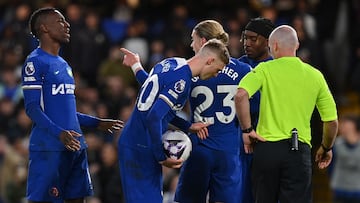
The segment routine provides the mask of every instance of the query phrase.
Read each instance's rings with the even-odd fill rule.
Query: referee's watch
[[[253,130],[254,130],[252,126],[246,129],[243,129],[242,132],[245,133],[249,133]]]
[[[321,143],[321,146],[326,154],[328,152],[333,149],[332,148],[332,147],[329,148],[325,147],[323,143]]]

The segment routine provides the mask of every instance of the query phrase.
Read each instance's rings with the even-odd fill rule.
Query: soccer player
[[[268,43],[268,39],[270,34],[276,26],[268,19],[259,17],[250,20],[246,26],[241,39],[244,48],[245,54],[238,59],[240,61],[248,64],[254,69],[259,63],[271,60],[273,59],[269,52]],[[240,198],[240,203],[250,203],[254,202],[254,200],[251,189],[251,176],[250,169],[252,158],[252,154],[245,153],[243,146],[243,141],[241,135],[240,154],[240,159],[242,171],[241,188]],[[251,109],[252,126],[256,126],[258,118],[259,108],[260,92],[257,92],[250,98],[251,104],[250,103]],[[245,129],[245,132],[249,131]]]
[[[193,136],[193,150],[190,156],[181,169],[179,180],[175,197],[175,201],[182,202],[196,202],[201,203],[207,201],[207,195],[209,195],[209,202],[215,202],[238,203],[241,177],[241,164],[239,158],[239,127],[236,115],[233,98],[236,92],[239,80],[251,70],[250,66],[231,57],[230,63],[214,78],[206,80],[196,77],[192,78],[191,93],[189,100],[191,111],[191,122],[197,122],[202,121],[210,124],[208,127],[209,136],[205,139],[200,139],[196,136]],[[197,24],[194,28],[191,36],[192,40],[191,46],[196,54],[202,45],[212,38],[220,39],[224,44],[228,45],[228,35],[219,22],[212,20],[206,20]]]
[[[59,54],[59,50],[62,43],[68,43],[70,38],[69,31],[70,26],[61,13],[54,8],[42,8],[35,11],[31,16],[29,23],[30,31],[39,41],[39,47],[29,54],[22,69],[22,85],[26,112],[34,124],[30,135],[29,152],[29,171],[27,183],[27,199],[31,202],[52,202],[83,203],[85,197],[91,195],[93,191],[89,173],[86,150],[87,146],[83,135],[80,126],[89,127],[96,127],[101,130],[116,130],[121,128],[123,123],[118,120],[96,118],[76,111],[75,86],[71,67]]]
[[[330,164],[332,157],[332,147],[335,141],[338,125],[336,104],[322,73],[313,67],[301,61],[296,55],[299,44],[296,31],[291,26],[283,25],[272,30],[269,39],[269,48],[274,59],[260,64],[240,81],[235,99],[236,109],[242,129],[249,129],[245,132],[243,131],[244,148],[246,153],[253,153],[252,170],[251,178],[255,201],[259,203],[275,203],[280,202],[311,203],[311,173],[312,169],[311,154],[311,132],[310,119],[316,106],[323,122],[323,134],[321,147],[317,150],[315,158],[319,169],[324,169]],[[261,91],[259,122],[255,131],[251,126],[251,117],[249,111],[249,97],[259,90]]]
[[[119,139],[118,143],[120,170],[126,203],[150,202],[162,203],[162,170],[161,165],[173,168],[179,168],[182,164],[183,160],[174,160],[166,157],[162,147],[161,137],[167,128],[169,123],[174,121],[176,112],[182,109],[190,93],[191,81],[192,77],[198,76],[203,80],[216,76],[229,62],[229,53],[225,45],[218,40],[212,39],[205,43],[196,55],[187,60],[183,58],[168,58],[155,65],[148,76],[143,77],[144,81],[139,93],[136,104],[131,116],[125,126]],[[121,49],[125,53],[124,60],[124,64],[132,67],[134,72],[141,67],[139,57],[125,49]],[[208,126],[199,122],[201,128]],[[194,124],[184,128],[193,129]]]
[[[264,62],[273,59],[269,52],[268,43],[268,37],[275,27],[275,26],[269,19],[258,17],[259,18],[254,18],[249,21],[245,28],[244,32],[242,33],[241,40],[243,44],[245,55],[241,56],[239,60],[250,65],[253,68],[259,64],[260,62]]]

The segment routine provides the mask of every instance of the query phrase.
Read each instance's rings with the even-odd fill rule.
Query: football
[[[163,134],[162,139],[163,146],[166,156],[173,159],[181,159],[185,161],[189,156],[192,149],[192,144],[190,139],[187,134],[186,135],[183,131],[177,130],[168,130]]]

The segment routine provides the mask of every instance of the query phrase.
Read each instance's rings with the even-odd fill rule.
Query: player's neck
[[[187,60],[187,62],[189,66],[192,73],[193,78],[194,77],[199,75],[201,71],[201,69],[203,66],[201,59],[198,55],[196,55],[191,58]]]
[[[269,52],[266,53],[255,59],[255,61],[264,61],[270,58],[271,56]]]
[[[41,43],[40,41],[40,48],[46,52],[52,55],[57,56],[59,55],[60,45],[55,43]]]

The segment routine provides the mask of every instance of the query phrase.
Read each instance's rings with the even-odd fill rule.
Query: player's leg
[[[209,202],[216,202],[235,203],[239,203],[240,193],[241,171],[239,158],[237,153],[231,153],[224,151],[212,150],[212,153],[209,153],[208,156],[212,157],[213,164],[214,166],[211,175],[210,183],[209,188]]]
[[[240,199],[239,203],[253,203],[254,201],[252,190],[251,177],[251,170],[252,158],[252,154],[245,154],[245,152],[241,154],[240,153],[240,158],[241,172],[242,176],[240,186],[240,192],[239,197],[240,195]]]
[[[281,177],[280,186],[280,190],[279,199],[281,203],[310,203],[312,194],[311,189],[311,178],[312,174],[311,159],[311,150],[309,145],[299,142],[299,151],[288,151],[287,157]]]
[[[241,172],[242,176],[240,184],[240,192],[239,196],[240,198],[239,203],[254,203],[254,199],[252,190],[251,175],[251,168],[253,156],[252,154],[246,154],[244,149],[244,145],[243,141],[242,134],[240,134],[240,157]]]
[[[194,146],[190,156],[184,163],[181,169],[178,183],[175,195],[175,201],[182,203],[205,203],[207,196],[210,177],[210,171],[212,167],[211,162],[212,157],[207,156],[212,151],[202,145]]]
[[[123,145],[119,145],[118,153],[121,179],[123,192],[125,197],[125,202],[128,203],[140,203],[138,202],[156,203],[162,202],[162,169],[160,164],[155,160],[152,152],[150,148],[143,146],[130,147]]]
[[[67,174],[68,179],[66,183],[64,183],[64,198],[66,203],[76,203],[83,202],[85,197],[93,195],[93,188],[89,171],[86,148],[76,152],[65,152],[62,157],[63,163],[68,163],[67,166],[65,164],[61,166],[61,171],[65,171],[65,172],[64,175]],[[68,168],[70,164],[71,166],[70,171],[66,171]]]

